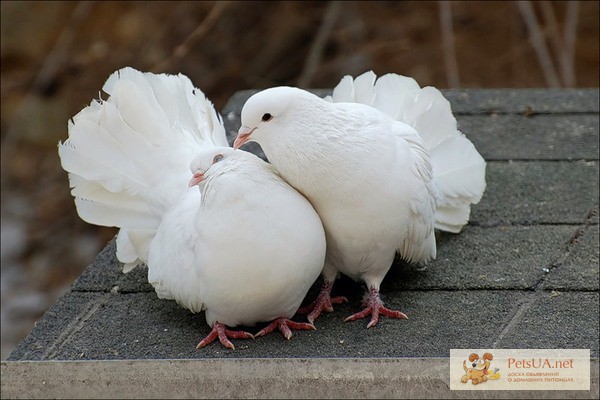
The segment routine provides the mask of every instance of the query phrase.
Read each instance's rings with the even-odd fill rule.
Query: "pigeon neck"
[[[346,134],[338,127],[343,126],[341,122],[337,123],[334,119],[324,116],[333,114],[325,110],[329,103],[313,105],[303,108],[303,115],[292,119],[294,123],[289,125],[285,128],[286,134],[280,136],[266,144],[263,148],[267,157],[276,169],[289,183],[306,196],[311,197],[314,193],[322,191],[322,186],[328,186],[331,180],[338,179],[332,171],[339,171],[339,168],[346,168],[347,161],[342,157],[337,157],[346,151]]]

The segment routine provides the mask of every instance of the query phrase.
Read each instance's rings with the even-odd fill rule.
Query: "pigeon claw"
[[[370,305],[362,311],[354,314],[348,317],[344,321],[346,322],[353,321],[364,318],[370,315],[372,316],[367,328],[370,328],[374,326],[378,323],[380,314],[386,316],[393,318],[404,319],[408,319],[407,315],[399,311],[393,310],[387,308],[382,305],[375,307]]]
[[[310,323],[314,323],[314,320],[320,316],[322,312],[333,312],[333,304],[341,304],[348,301],[346,297],[341,296],[337,297],[331,297],[327,294],[327,298],[318,298],[314,303],[313,310],[308,314],[307,319]]]
[[[363,310],[348,317],[344,321],[346,322],[353,321],[364,318],[371,314],[371,319],[366,328],[370,328],[374,326],[378,323],[380,314],[388,317],[400,319],[408,319],[407,315],[399,311],[389,309],[383,306],[383,304],[380,298],[378,290],[372,286],[369,291],[370,297],[367,301],[366,308]]]
[[[333,282],[324,282],[322,287],[316,300],[308,305],[298,309],[297,313],[302,314],[308,314],[307,319],[311,324],[315,322],[313,321],[320,316],[323,311],[328,312],[333,312],[333,304],[341,304],[348,301],[346,297],[341,296],[335,297],[331,297],[331,293]]]
[[[245,339],[250,338],[254,339],[254,336],[248,332],[242,331],[233,331],[226,328],[222,323],[216,322],[213,327],[210,333],[201,341],[200,341],[196,347],[196,350],[206,346],[214,341],[218,338],[221,344],[225,347],[234,350],[235,347],[228,338],[241,339]]]
[[[258,332],[254,337],[264,336],[272,332],[277,329],[282,333],[286,340],[290,340],[292,336],[292,332],[291,329],[300,330],[316,330],[315,326],[311,323],[304,323],[296,322],[286,318],[278,318],[270,323],[270,324]]]

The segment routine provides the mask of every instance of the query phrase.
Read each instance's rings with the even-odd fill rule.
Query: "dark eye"
[[[265,113],[262,117],[262,121],[269,121],[273,118],[271,114],[269,113]]]
[[[224,157],[223,156],[222,154],[217,154],[213,159],[213,164],[218,162],[222,161]]]

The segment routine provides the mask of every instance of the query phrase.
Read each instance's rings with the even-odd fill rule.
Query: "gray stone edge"
[[[451,104],[453,113],[461,115],[503,113],[530,116],[537,114],[569,114],[596,113],[600,112],[599,88],[571,89],[514,89],[502,88],[500,89],[446,89],[441,91]],[[227,102],[222,111],[224,118],[238,106],[242,104],[253,94],[260,91],[255,89],[237,91]],[[321,97],[331,94],[332,89],[307,89]]]
[[[599,398],[599,359],[591,359],[590,378],[590,391],[450,391],[449,386],[449,358],[330,358],[322,359],[283,359],[237,359],[90,361],[2,362],[1,398],[14,398],[565,398]]]

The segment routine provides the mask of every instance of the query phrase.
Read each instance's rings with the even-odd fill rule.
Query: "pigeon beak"
[[[233,147],[234,149],[238,149],[244,144],[250,140],[250,135],[253,133],[254,129],[251,129],[245,126],[242,126],[239,130],[236,138],[234,142]]]
[[[204,173],[202,172],[196,172],[190,180],[188,184],[188,187],[191,187],[197,185],[205,179]]]

